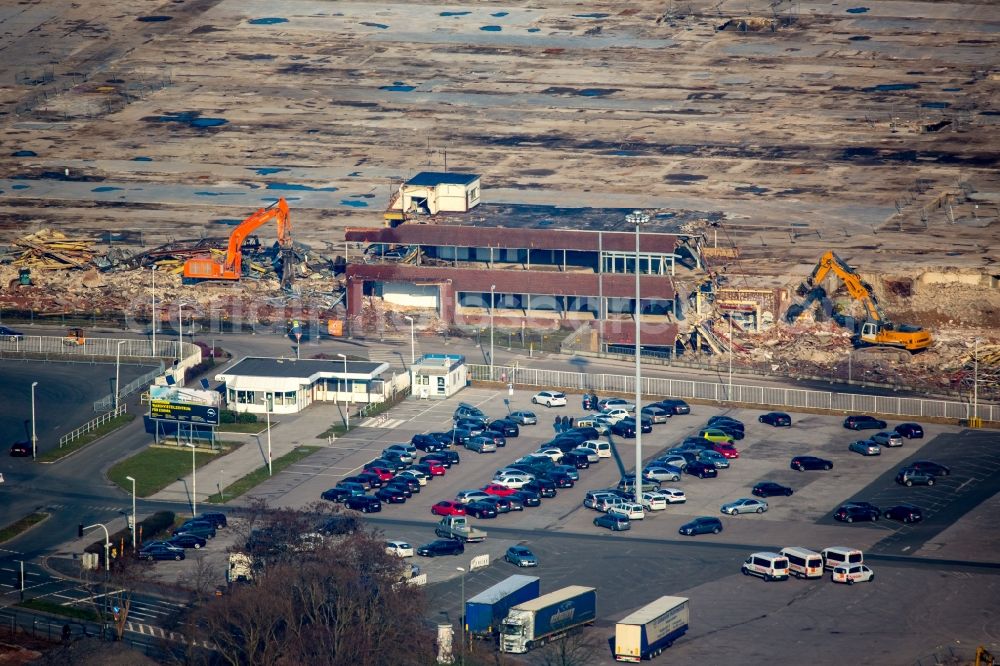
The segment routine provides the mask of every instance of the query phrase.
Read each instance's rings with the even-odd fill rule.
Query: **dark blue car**
[[[165,543],[156,543],[145,546],[138,552],[137,557],[142,560],[152,561],[157,560],[185,560],[184,550],[179,547],[169,545]]]
[[[699,517],[683,525],[679,529],[679,534],[691,536],[701,534],[713,533],[718,534],[723,528],[721,520],[715,517]]]

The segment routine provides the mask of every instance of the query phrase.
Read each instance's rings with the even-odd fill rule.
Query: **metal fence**
[[[921,418],[969,419],[973,417],[973,405],[967,402],[783,388],[750,385],[643,377],[642,391],[643,395],[707,400],[723,403],[742,403],[773,407],[818,409],[849,412],[859,412]],[[595,374],[496,365],[491,369],[489,365],[469,364],[467,368],[470,380],[491,381],[511,381],[521,385],[575,390],[635,394],[635,377],[627,375]],[[1000,421],[1000,405],[978,403],[977,418],[988,421]]]
[[[118,394],[118,401],[121,402],[121,400],[152,383],[155,378],[164,373],[165,367],[161,361],[158,368],[151,371],[135,379],[122,387]],[[112,393],[94,402],[93,407],[95,412],[102,412],[111,409],[115,406],[115,395]]]
[[[127,412],[127,403],[120,403],[118,408],[104,413],[80,427],[61,437],[59,441],[59,448],[92,431],[116,417]]]
[[[110,623],[106,623],[58,617],[10,608],[0,610],[0,637],[13,639],[19,634],[28,635],[54,642],[66,639],[72,642],[87,638],[93,638],[110,642],[115,641],[114,630]],[[168,644],[161,640],[141,635],[126,633],[122,642],[132,648],[143,652],[148,656],[161,659],[172,656]],[[64,634],[64,627],[69,627],[68,634]]]
[[[200,349],[195,344],[184,342],[178,355],[178,341],[173,339],[158,339],[154,348],[151,340],[137,339],[86,338],[81,345],[69,337],[17,335],[0,337],[0,356],[10,356],[14,355],[70,358],[74,357],[135,358],[187,358],[194,354],[200,354]]]

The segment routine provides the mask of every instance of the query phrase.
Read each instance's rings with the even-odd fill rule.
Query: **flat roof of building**
[[[420,172],[405,182],[406,185],[419,186],[435,186],[441,184],[468,185],[480,178],[480,174],[475,174],[452,172]]]
[[[219,373],[219,376],[225,375],[282,378],[300,378],[308,380],[323,374],[332,374],[340,377],[344,377],[344,361],[337,359],[310,359],[245,357],[229,368]],[[366,361],[347,360],[347,375],[354,378],[375,377],[389,368],[389,364]]]

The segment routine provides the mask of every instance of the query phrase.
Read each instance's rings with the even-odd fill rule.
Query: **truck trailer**
[[[494,638],[499,632],[501,623],[506,618],[510,608],[538,597],[540,593],[540,581],[539,577],[515,574],[467,600],[465,610],[465,620],[466,630],[473,638]]]
[[[630,614],[616,624],[615,639],[615,657],[617,661],[630,662],[639,662],[643,659],[651,659],[659,654],[687,631],[689,619],[689,599],[672,596],[663,596]]]
[[[532,649],[564,635],[575,629],[594,622],[596,615],[596,592],[594,588],[579,586],[570,586],[513,607],[501,626],[500,646],[501,652],[512,653],[525,653]]]

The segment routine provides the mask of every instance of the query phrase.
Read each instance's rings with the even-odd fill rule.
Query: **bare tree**
[[[575,630],[555,640],[538,651],[537,658],[532,663],[542,666],[585,666],[595,662],[602,646],[600,641],[584,630]]]

